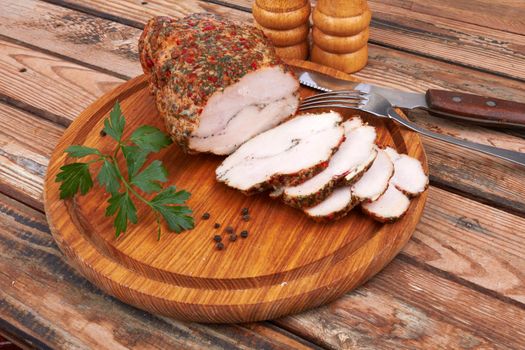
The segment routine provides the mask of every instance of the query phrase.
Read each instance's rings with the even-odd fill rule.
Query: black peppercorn
[[[214,226],[215,230],[216,229],[220,228],[221,225],[219,223],[215,223]]]
[[[240,234],[242,238],[247,238],[248,236],[248,231],[246,230],[242,230]]]
[[[225,230],[226,232],[231,234],[234,233],[234,228],[230,226],[227,226]]]
[[[208,220],[210,218],[210,214],[206,212],[206,213],[203,214],[202,217],[203,220]]]
[[[103,128],[100,132],[100,135],[101,137],[105,137],[107,134]]]
[[[233,242],[234,241],[236,241],[237,237],[237,235],[235,234],[230,234],[229,236],[229,240]]]
[[[219,250],[223,250],[225,246],[224,245],[223,243],[219,242],[216,244],[216,248]]]
[[[250,215],[246,214],[247,215],[243,215],[242,218],[243,221],[249,221],[250,219]]]
[[[249,209],[245,207],[245,208],[242,209],[241,212],[242,215],[248,215],[249,213]]]
[[[219,242],[223,241],[222,240],[222,237],[219,235],[215,235],[214,237],[214,241]]]

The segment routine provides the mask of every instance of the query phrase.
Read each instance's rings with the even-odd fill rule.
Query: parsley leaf
[[[93,182],[89,171],[89,167],[87,163],[72,163],[63,166],[60,168],[61,172],[57,174],[55,182],[63,182],[60,186],[60,199],[70,198],[74,196],[79,190],[82,195],[86,194],[93,186]]]
[[[114,223],[115,230],[115,236],[118,238],[122,232],[126,232],[128,221],[135,224],[138,222],[136,208],[131,199],[127,191],[123,193],[116,193],[108,200],[109,206],[107,207],[105,215],[109,216],[113,215],[117,213]]]
[[[71,157],[80,158],[94,154],[98,157],[86,163],[73,163],[62,166],[56,178],[56,182],[61,182],[60,189],[60,199],[71,198],[77,193],[85,194],[94,186],[89,169],[90,163],[103,162],[97,177],[98,183],[111,195],[105,212],[105,216],[114,216],[115,236],[119,237],[127,228],[129,223],[137,223],[138,219],[136,206],[133,201],[133,197],[140,200],[152,209],[156,213],[157,232],[160,240],[161,228],[161,217],[165,220],[172,231],[179,232],[195,227],[191,209],[184,205],[190,196],[189,192],[182,190],[177,191],[176,186],[170,186],[162,190],[161,183],[167,181],[167,171],[160,160],[155,160],[142,170],[150,153],[159,151],[172,143],[171,139],[157,128],[150,126],[142,126],[136,129],[128,139],[122,140],[126,121],[122,113],[118,100],[108,117],[104,121],[104,131],[118,143],[111,154],[102,154],[99,149],[80,145],[72,145],[64,151]],[[127,178],[121,169],[117,157],[120,150],[125,158],[127,169]],[[147,193],[157,192],[153,199],[148,200],[135,190],[134,186]],[[119,192],[124,188],[126,192]]]
[[[191,217],[192,211],[188,207],[184,206],[157,206],[156,208],[166,221],[170,230],[180,233],[184,230],[192,229],[194,226],[194,220],[192,216]]]
[[[99,172],[97,179],[100,185],[105,186],[107,192],[112,194],[118,192],[120,189],[120,184],[119,180],[118,171],[114,163],[105,159],[104,162]]]
[[[122,114],[120,105],[118,101],[116,101],[114,106],[111,112],[109,118],[105,119],[104,124],[104,131],[115,140],[120,143],[125,125],[125,119]]]
[[[100,151],[98,149],[84,146],[80,145],[70,145],[65,151],[67,154],[68,152],[71,157],[79,158],[84,157],[88,155],[101,155]]]
[[[156,152],[160,151],[161,149],[170,145],[172,141],[167,135],[162,132],[157,128],[148,125],[144,125],[136,129],[131,135],[130,140],[140,148],[145,151]]]
[[[175,186],[171,186],[161,191],[158,195],[153,198],[150,203],[155,210],[159,212],[166,221],[170,229],[171,230],[179,233],[184,230],[190,229],[194,227],[194,221],[192,216],[191,218],[192,211],[186,206],[172,206],[175,205],[182,205],[189,199],[190,193],[183,190],[177,191]],[[160,230],[159,232],[159,238],[160,236]]]
[[[146,161],[147,157],[150,152],[142,150],[137,146],[122,146],[122,151],[127,164],[128,173],[129,177],[134,177],[142,167]]]
[[[175,186],[170,186],[161,191],[160,193],[151,200],[151,204],[155,206],[170,205],[177,205],[184,204],[186,200],[188,200],[191,194],[185,190],[177,191]]]
[[[161,161],[155,160],[141,172],[132,178],[131,183],[132,184],[138,187],[145,192],[148,193],[159,191],[161,190],[161,186],[159,182],[167,182],[167,172]]]

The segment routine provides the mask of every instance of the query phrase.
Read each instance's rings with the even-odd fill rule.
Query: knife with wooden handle
[[[322,91],[347,90],[357,90],[365,92],[374,92],[388,99],[393,106],[410,109],[415,108],[424,108],[432,112],[454,118],[493,126],[525,128],[525,103],[516,102],[464,93],[431,89],[425,93],[415,93],[386,88],[375,85],[338,79],[330,76],[300,68],[293,68],[302,84]]]

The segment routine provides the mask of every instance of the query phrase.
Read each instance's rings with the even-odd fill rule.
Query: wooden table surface
[[[431,182],[428,204],[412,240],[386,269],[361,288],[324,307],[274,321],[239,325],[206,325],[180,322],[132,308],[99,291],[66,263],[50,235],[42,205],[43,180],[50,153],[67,126],[91,102],[120,83],[141,73],[137,52],[137,40],[145,21],[158,14],[180,17],[193,12],[207,11],[249,22],[251,0],[130,0],[0,0],[0,251],[0,333],[24,347],[82,349],[158,348],[257,349],[306,348],[398,349],[402,348],[525,349],[525,168],[426,138],[422,139],[429,157]],[[521,0],[369,0],[373,13],[369,65],[356,75],[365,81],[421,92],[428,88],[445,88],[525,102],[525,2]],[[432,130],[483,143],[525,152],[525,132],[494,130],[440,120],[418,111],[409,116]]]

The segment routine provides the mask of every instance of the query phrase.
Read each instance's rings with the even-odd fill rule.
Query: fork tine
[[[338,104],[331,103],[327,103],[325,104],[321,104],[302,106],[304,105],[299,106],[299,111],[303,111],[312,109],[325,108],[336,108],[355,109],[359,109],[358,105]]]
[[[323,93],[321,93],[305,98],[304,101],[310,101],[327,98],[336,97],[344,97],[360,99],[368,97],[368,94],[357,90],[340,90],[336,91],[329,92]]]
[[[366,99],[365,97],[361,96],[355,96],[339,95],[335,95],[333,96],[317,96],[313,98],[308,98],[303,100],[302,102],[305,103],[309,103],[319,101],[343,100],[356,101],[361,101]]]
[[[302,106],[308,106],[320,104],[328,104],[332,103],[339,104],[352,105],[359,106],[363,100],[351,99],[325,99],[327,100],[308,101],[305,103],[301,103]]]

